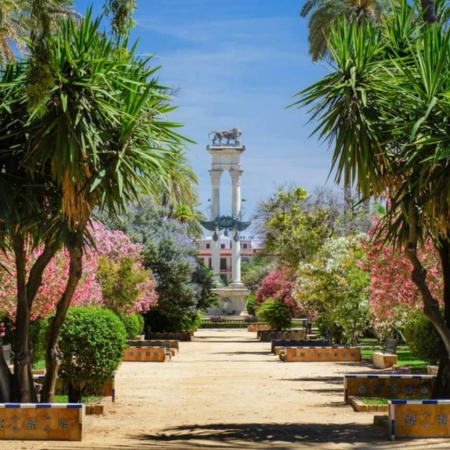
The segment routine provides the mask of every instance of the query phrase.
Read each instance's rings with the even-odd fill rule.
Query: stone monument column
[[[212,191],[211,204],[211,215],[210,220],[212,222],[220,216],[220,181],[223,171],[219,169],[213,169],[209,171],[211,178]],[[220,283],[220,230],[216,229],[212,232],[212,238],[211,243],[212,253],[211,257],[212,263],[212,268],[214,275],[214,280],[216,283]]]
[[[241,203],[241,178],[243,172],[240,168],[240,156],[245,150],[245,146],[241,145],[240,138],[242,133],[237,127],[230,130],[213,131],[208,135],[212,144],[207,146],[207,151],[211,154],[212,160],[210,173],[212,186],[211,213],[210,220],[201,222],[204,228],[212,233],[211,253],[212,267],[215,277],[216,287],[212,290],[219,298],[220,305],[209,310],[208,314],[226,314],[247,316],[246,299],[250,292],[241,282],[241,259],[240,238],[239,233],[250,227],[250,222],[242,222]],[[232,270],[230,284],[224,286],[220,284],[220,232],[231,233],[231,266]],[[221,174],[226,171],[230,173],[232,184],[232,207],[229,215],[221,215],[220,200],[220,184]]]
[[[238,229],[234,229],[232,235],[232,285],[242,285],[241,280],[241,247]],[[229,171],[232,181],[232,216],[239,221],[241,217],[241,179],[243,171],[233,168]]]

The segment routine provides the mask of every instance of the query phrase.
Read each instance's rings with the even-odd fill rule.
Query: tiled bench
[[[248,325],[247,330],[250,332],[266,331],[270,331],[271,330],[271,326],[269,325]]]
[[[326,347],[330,346],[329,340],[317,340],[295,339],[272,339],[271,344],[271,351],[276,354],[275,347]]]
[[[165,362],[167,358],[170,359],[170,353],[168,353],[166,347],[153,347],[137,346],[132,347],[128,347],[125,351],[123,361],[135,361],[158,362]]]
[[[344,398],[347,403],[350,396],[351,397],[355,396],[360,397],[376,397],[392,399],[403,398],[421,398],[423,399],[430,398],[436,378],[436,376],[432,375],[389,374],[345,374],[343,379],[344,381]]]
[[[22,404],[6,403],[0,405],[0,440],[60,440],[81,441],[83,436],[83,425],[85,421],[85,406],[81,404]]]
[[[179,341],[177,340],[127,340],[127,344],[130,346],[153,346],[157,347],[162,346],[175,349],[179,351]]]
[[[285,352],[282,351],[279,356],[282,361],[287,362],[322,362],[345,361],[361,361],[361,349],[358,347],[308,347],[285,347]]]
[[[450,437],[450,400],[389,400],[389,434],[392,441],[398,437],[409,437],[425,438],[440,437]]]

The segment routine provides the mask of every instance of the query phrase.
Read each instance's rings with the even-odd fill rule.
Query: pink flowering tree
[[[300,314],[301,310],[298,302],[293,298],[292,293],[295,285],[290,276],[290,271],[285,268],[278,268],[271,271],[263,280],[261,285],[257,290],[255,294],[255,305],[257,315],[267,322],[274,328],[279,329],[287,328],[291,326],[291,321],[294,316]]]
[[[370,271],[371,277],[369,292],[371,309],[374,316],[375,330],[384,338],[391,330],[395,330],[401,334],[404,326],[412,314],[423,307],[419,290],[411,278],[411,263],[400,249],[396,249],[379,239],[369,241],[365,244],[367,260],[367,267]],[[440,299],[442,295],[443,284],[442,271],[438,253],[431,242],[427,242],[423,247],[418,250],[418,254],[427,272],[426,276],[428,285],[434,297]]]
[[[129,237],[120,231],[110,231],[99,223],[93,223],[91,235],[96,247],[87,246],[85,252],[82,277],[75,291],[71,302],[71,306],[87,306],[91,305],[102,306],[112,310],[117,313],[130,314],[137,312],[147,312],[157,301],[155,288],[156,284],[150,271],[144,269],[142,265],[141,245],[132,242]],[[39,288],[34,302],[31,317],[33,321],[39,318],[46,318],[55,312],[55,307],[64,291],[69,269],[69,256],[67,251],[63,250],[55,255],[44,271],[42,284]],[[15,320],[17,295],[15,265],[12,255],[8,253],[1,253],[0,262],[5,270],[0,271],[0,281],[2,288],[0,292],[0,316]],[[41,248],[37,248],[30,255],[27,261],[28,272],[41,252]],[[118,301],[117,298],[125,295],[123,291],[127,291],[126,300]],[[110,284],[115,277],[115,285]]]

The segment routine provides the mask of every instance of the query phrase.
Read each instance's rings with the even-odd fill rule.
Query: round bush
[[[431,364],[436,364],[443,353],[444,347],[442,340],[435,327],[426,315],[420,311],[418,311],[412,315],[406,324],[404,330],[404,336],[412,354],[421,359]]]
[[[262,319],[264,321],[274,329],[278,331],[292,327],[292,312],[290,308],[284,303],[279,301],[271,300],[267,300],[258,307],[256,311],[258,319]]]
[[[80,402],[83,395],[94,395],[99,393],[107,380],[111,378],[121,362],[126,344],[126,330],[120,319],[111,311],[96,307],[80,307],[69,309],[68,313],[60,334],[59,346],[63,353],[62,361],[59,372],[64,384],[69,386],[69,402]]]
[[[135,312],[135,314],[123,316],[120,316],[120,319],[124,325],[126,330],[127,335],[127,339],[135,339],[138,335],[142,334],[144,326],[144,319],[141,314]]]

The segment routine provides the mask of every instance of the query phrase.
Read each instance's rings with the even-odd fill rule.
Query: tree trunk
[[[435,4],[434,0],[421,0],[421,5],[425,22],[429,23],[429,24],[438,22],[437,21],[437,20]]]
[[[61,359],[61,352],[58,345],[59,336],[72,298],[82,274],[83,236],[82,232],[79,231],[73,234],[73,240],[68,249],[70,261],[69,270],[69,274],[65,290],[60,300],[57,305],[55,317],[51,319],[50,323],[46,354],[46,376],[41,396],[41,402],[48,403],[54,401],[56,382],[59,367]]]
[[[82,398],[81,385],[80,383],[75,382],[72,380],[69,381],[68,392],[68,397],[69,403],[81,403]]]
[[[26,261],[25,240],[19,230],[14,238],[13,246],[15,258],[15,263],[17,275],[17,306],[15,326],[16,330],[16,340],[14,366],[14,376],[17,380],[18,394],[18,398],[21,403],[37,402],[37,398],[32,377],[32,372],[31,349],[29,340],[31,312],[27,301],[26,270]]]
[[[13,401],[11,394],[12,394],[12,375],[6,362],[3,351],[2,341],[0,337],[0,403],[5,403]]]
[[[421,294],[424,306],[423,310],[436,328],[443,341],[445,348],[445,356],[441,359],[441,363],[439,369],[437,384],[433,392],[433,398],[437,398],[446,399],[450,398],[450,330],[441,315],[438,301],[432,295],[428,287],[426,280],[426,274],[427,272],[420,262],[417,256],[418,228],[417,211],[414,204],[409,205],[409,236],[405,254],[413,266],[412,279],[418,288]]]

